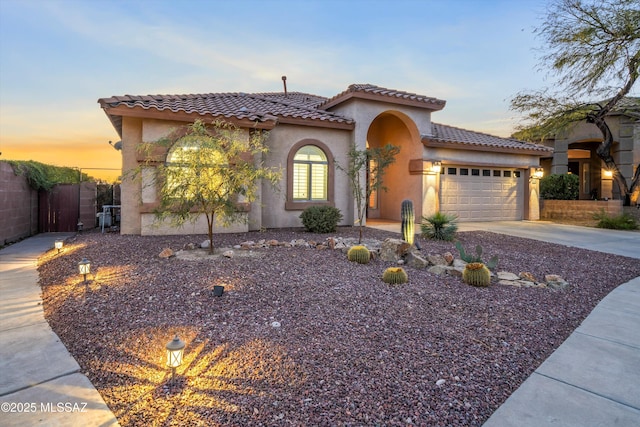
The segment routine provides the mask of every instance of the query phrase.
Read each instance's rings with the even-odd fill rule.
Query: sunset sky
[[[90,175],[111,181],[120,173],[97,168],[120,168],[120,154],[107,143],[120,138],[97,103],[98,98],[120,95],[282,91],[281,75],[287,75],[287,89],[331,97],[354,83],[367,83],[432,96],[448,101],[444,110],[433,114],[433,121],[502,136],[510,135],[517,118],[508,108],[508,99],[520,91],[539,88],[547,84],[544,71],[537,70],[539,41],[532,32],[539,25],[545,10],[546,0],[455,0],[217,1],[105,0],[81,1],[57,0],[1,0],[0,11],[0,159],[35,160],[53,165],[80,167]]]

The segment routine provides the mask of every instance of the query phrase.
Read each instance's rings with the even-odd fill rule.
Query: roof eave
[[[221,119],[243,128],[251,128],[269,130],[273,129],[278,122],[277,118],[272,116],[262,121],[253,120],[246,118],[239,118],[232,116],[192,113],[181,111],[160,110],[151,108],[147,109],[140,107],[131,107],[123,105],[113,107],[102,103],[103,109],[120,135],[122,136],[121,117],[147,118],[152,119],[169,120],[187,122],[192,122],[198,119]],[[114,117],[120,117],[120,122],[119,127],[114,123]]]
[[[448,141],[436,140],[428,138],[422,138],[422,143],[427,147],[440,148],[461,149],[471,151],[480,151],[500,153],[519,154],[533,155],[540,157],[545,157],[553,154],[553,150],[546,146],[544,150],[527,148],[509,147],[503,147],[477,144],[473,144],[455,141]]]

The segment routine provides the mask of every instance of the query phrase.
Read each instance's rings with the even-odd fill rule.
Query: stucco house
[[[580,186],[579,199],[622,199],[621,191],[602,161],[596,154],[596,149],[602,141],[602,134],[596,125],[583,121],[577,123],[566,131],[545,142],[549,146],[554,148],[553,155],[543,157],[540,162],[546,173],[562,174],[570,173],[580,176]],[[611,153],[622,174],[630,187],[636,168],[640,163],[640,97],[624,97],[616,107],[605,119],[613,137],[613,142]],[[632,203],[638,203],[638,191],[630,197]]]
[[[336,168],[336,164],[346,165],[348,149],[354,144],[359,149],[392,143],[402,149],[385,176],[386,192],[374,195],[369,202],[367,218],[399,220],[402,199],[413,200],[416,218],[439,211],[457,214],[461,221],[474,221],[539,219],[538,182],[534,175],[542,157],[551,157],[552,148],[433,123],[431,115],[445,108],[445,100],[366,84],[352,84],[344,91],[330,98],[297,92],[285,92],[269,93],[217,93],[188,95],[116,96],[97,100],[122,139],[123,172],[121,232],[125,234],[143,234],[205,233],[204,220],[179,230],[155,226],[152,208],[157,200],[156,190],[146,185],[142,173],[142,182],[126,178],[126,172],[145,160],[137,148],[141,143],[156,141],[182,125],[201,119],[205,122],[220,118],[232,122],[247,132],[257,129],[269,131],[267,142],[270,151],[263,160],[266,166],[281,167],[283,171],[279,192],[264,184],[259,199],[247,210],[248,222],[216,231],[243,231],[264,228],[301,227],[299,215],[307,206],[328,204],[339,208],[345,217],[341,225],[354,225],[355,213],[353,196],[346,175]],[[167,161],[164,152],[157,161]]]

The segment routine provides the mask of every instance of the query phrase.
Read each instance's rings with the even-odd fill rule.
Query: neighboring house
[[[248,214],[248,223],[234,226],[224,231],[239,231],[266,228],[301,227],[299,215],[309,205],[331,205],[341,210],[344,216],[342,225],[354,225],[356,216],[352,192],[345,174],[336,168],[336,164],[347,165],[349,147],[355,144],[358,149],[381,146],[390,143],[401,147],[400,153],[385,174],[384,181],[388,191],[373,195],[369,201],[368,218],[400,220],[400,206],[404,199],[412,199],[417,220],[438,211],[458,214],[461,221],[472,221],[539,219],[538,181],[532,177],[541,157],[550,157],[552,149],[544,146],[465,130],[431,122],[431,114],[444,108],[445,100],[364,84],[355,84],[332,98],[294,92],[274,93],[219,93],[191,95],[117,96],[98,100],[122,140],[123,170],[121,232],[127,234],[204,233],[203,221],[179,230],[154,226],[153,210],[157,201],[156,189],[149,185],[148,173],[142,173],[142,182],[127,178],[126,172],[139,166],[145,159],[137,147],[143,142],[157,141],[178,127],[199,119],[206,121],[225,119],[248,131],[258,129],[270,131],[267,141],[270,150],[264,159],[265,166],[282,167],[283,173],[279,192],[264,184],[259,200],[251,204]],[[155,154],[159,163],[170,160],[171,150]]]
[[[553,156],[545,157],[540,161],[546,173],[562,174],[571,173],[579,176],[580,188],[579,199],[621,199],[623,195],[602,161],[596,154],[596,150],[602,141],[602,134],[596,125],[583,121],[578,123],[567,131],[544,143],[554,149]],[[605,119],[611,131],[614,141],[611,151],[612,155],[622,174],[630,187],[635,168],[640,164],[640,97],[626,97],[621,100],[614,110]],[[632,197],[631,203],[638,203],[638,191]]]

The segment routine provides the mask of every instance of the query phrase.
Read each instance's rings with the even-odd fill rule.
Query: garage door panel
[[[466,175],[460,175],[460,169],[466,168],[471,171],[469,166],[450,166],[445,169],[445,173],[441,174],[441,192],[440,196],[442,213],[457,214],[460,221],[522,220],[523,216],[523,210],[524,186],[523,179],[517,176],[513,169],[504,169],[492,168],[492,174]],[[450,169],[456,169],[456,175],[449,174]],[[509,171],[510,177],[505,177],[504,171]]]

